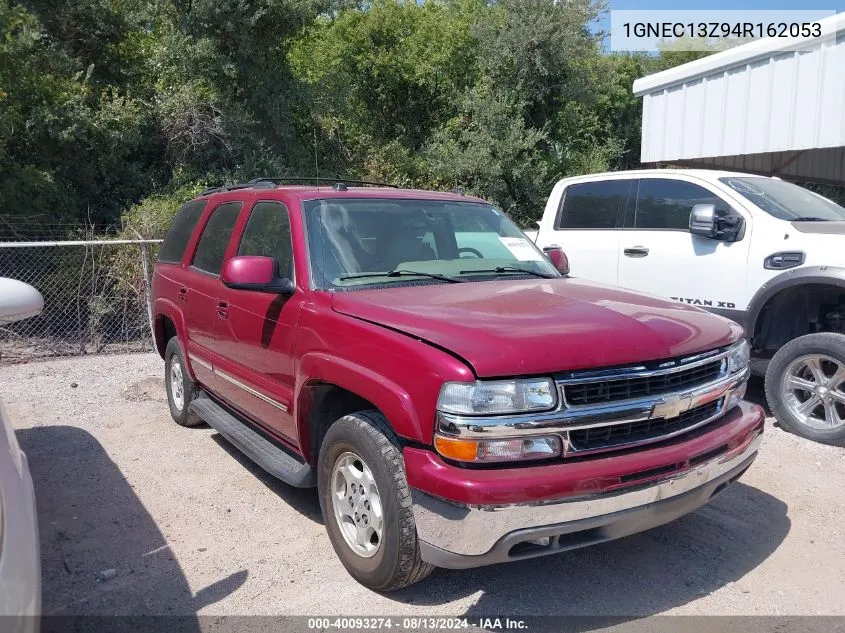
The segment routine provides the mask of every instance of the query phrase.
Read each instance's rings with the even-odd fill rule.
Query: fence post
[[[140,248],[142,263],[147,311],[148,320],[151,336],[151,343],[155,346],[155,337],[153,319],[153,313],[151,287],[150,279],[148,269],[148,244],[141,241]]]

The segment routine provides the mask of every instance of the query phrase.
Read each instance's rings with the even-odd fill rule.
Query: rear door
[[[289,296],[228,288],[221,285],[219,292],[219,309],[223,311],[218,321],[215,348],[219,358],[214,370],[222,380],[218,387],[224,398],[245,413],[295,444],[297,435],[291,411],[294,386],[294,348],[297,322],[304,298],[304,292],[299,287]],[[288,207],[277,201],[258,201],[251,209],[234,255],[272,257],[277,261],[280,276],[296,281]]]
[[[211,210],[203,228],[188,268],[188,279],[184,289],[187,337],[187,350],[198,380],[217,391],[220,381],[211,369],[219,359],[214,346],[218,321],[218,296],[222,285],[219,278],[227,246],[243,203],[239,201],[229,201],[219,204]]]
[[[551,231],[544,227],[540,232],[542,239],[540,247],[561,246],[569,258],[571,272],[573,276],[613,285],[617,283],[619,249],[619,242],[625,206],[632,180],[628,178],[609,178],[568,184],[563,191],[560,205]]]
[[[639,291],[648,292],[717,311],[733,310],[742,305],[750,241],[750,224],[747,212],[733,207],[704,182],[700,184],[677,178],[642,178],[636,182],[625,219],[625,226],[619,246],[619,285]],[[735,213],[745,217],[746,231],[741,240],[729,242],[693,235],[689,232],[689,218],[692,207],[697,204],[714,204],[718,213]]]

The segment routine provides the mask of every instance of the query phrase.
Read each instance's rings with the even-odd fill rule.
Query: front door
[[[297,320],[305,295],[299,287],[289,296],[220,287],[219,302],[227,317],[219,320],[215,346],[219,358],[214,369],[223,380],[220,387],[223,397],[239,409],[295,444],[297,435],[292,412],[294,385],[294,348]],[[295,278],[288,210],[281,202],[263,201],[255,204],[251,210],[237,249],[236,255],[273,257],[278,263],[280,277]]]
[[[750,226],[746,212],[735,209],[713,191],[704,186],[679,179],[665,178],[643,178],[637,182],[629,204],[619,246],[619,286],[666,297],[719,312],[744,309],[743,299],[750,240]],[[697,204],[714,204],[718,213],[730,213],[744,215],[746,224],[746,233],[739,241],[729,242],[693,235],[689,231],[689,218],[692,207]]]

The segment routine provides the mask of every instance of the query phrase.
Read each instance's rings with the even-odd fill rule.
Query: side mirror
[[[689,227],[690,233],[713,239],[717,237],[717,218],[715,205],[711,204],[698,204],[693,207],[690,214],[689,223]]]
[[[570,273],[570,268],[568,258],[560,246],[550,246],[544,248],[543,251],[554,266],[560,273],[566,276]]]
[[[40,292],[28,284],[10,278],[0,278],[0,326],[41,314],[43,308],[44,300]]]
[[[278,268],[278,263],[274,258],[255,256],[238,256],[230,259],[225,263],[221,276],[221,280],[224,285],[233,289],[247,290],[284,295],[291,295],[294,290],[294,284],[290,279],[279,277]]]

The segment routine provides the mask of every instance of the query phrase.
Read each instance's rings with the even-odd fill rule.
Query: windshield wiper
[[[556,277],[528,269],[525,269],[520,267],[507,265],[508,266],[501,266],[491,269],[460,270],[457,274],[482,273],[498,273],[496,274],[511,273],[527,274],[548,279]]]
[[[439,274],[414,271],[402,269],[397,269],[386,272],[378,272],[357,274],[340,277],[338,281],[343,281],[347,280],[377,277],[419,276],[446,281],[452,283],[462,283],[467,281]]]
[[[828,219],[815,216],[802,216],[800,217],[794,218],[790,221],[796,222],[801,221],[833,221]]]

